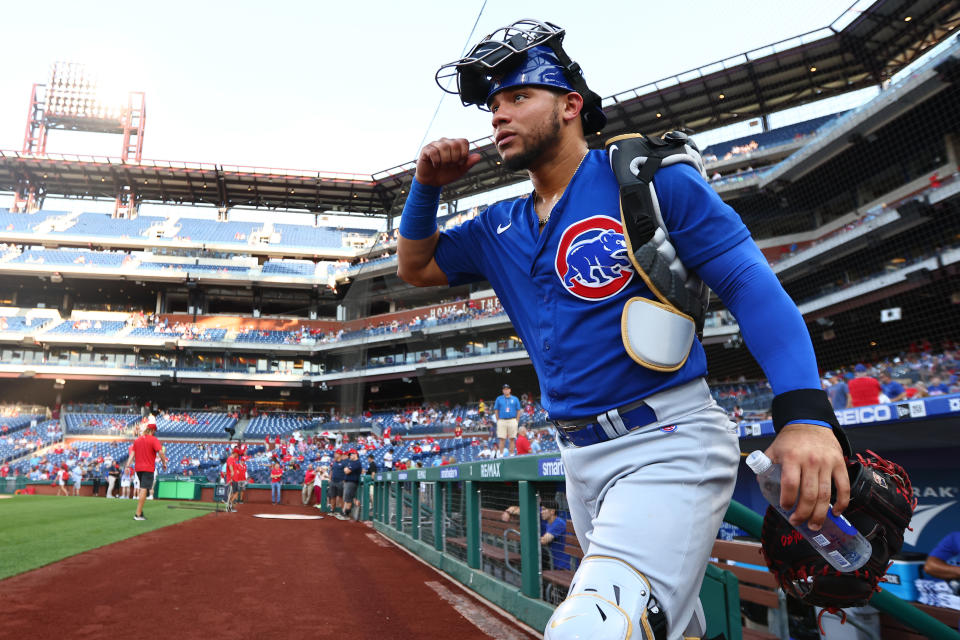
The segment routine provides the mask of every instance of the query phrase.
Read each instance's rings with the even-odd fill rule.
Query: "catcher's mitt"
[[[767,564],[785,592],[804,602],[833,612],[848,607],[864,606],[878,588],[877,584],[889,567],[891,556],[901,550],[904,532],[910,521],[916,502],[908,475],[902,467],[884,459],[868,450],[866,458],[858,453],[855,460],[848,461],[851,490],[849,506],[843,514],[872,545],[872,555],[865,565],[856,571],[844,573],[835,570],[772,506],[767,509],[762,528],[762,545]]]

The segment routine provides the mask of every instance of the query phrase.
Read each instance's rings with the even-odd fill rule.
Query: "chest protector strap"
[[[610,163],[619,184],[621,217],[628,256],[633,266],[657,300],[635,297],[627,301],[622,315],[621,324],[624,345],[630,357],[643,366],[656,371],[671,372],[680,369],[687,360],[696,332],[702,330],[710,291],[697,276],[687,270],[678,257],[662,217],[653,179],[658,168],[682,162],[692,166],[706,179],[702,158],[694,142],[680,131],[666,133],[661,139],[649,138],[639,134],[626,134],[609,139],[605,145]]]

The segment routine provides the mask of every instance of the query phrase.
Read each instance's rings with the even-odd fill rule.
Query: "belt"
[[[657,417],[653,409],[642,401],[633,403],[617,409],[610,410],[597,416],[594,421],[586,423],[575,421],[554,421],[559,437],[566,442],[581,447],[611,440],[625,435],[629,432],[657,421]]]

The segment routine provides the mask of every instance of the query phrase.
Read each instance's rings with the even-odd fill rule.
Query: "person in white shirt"
[[[315,507],[321,510],[323,506],[321,501],[322,491],[322,482],[329,479],[329,473],[326,467],[320,467],[317,471],[313,483],[313,492],[315,499]]]
[[[393,469],[393,455],[391,450],[388,450],[384,455],[383,460],[384,468],[389,471]]]

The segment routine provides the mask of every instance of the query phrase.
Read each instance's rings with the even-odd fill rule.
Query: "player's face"
[[[501,91],[492,98],[490,106],[496,148],[508,170],[515,171],[528,169],[537,165],[542,156],[560,141],[562,108],[556,93],[532,87],[520,87]]]

